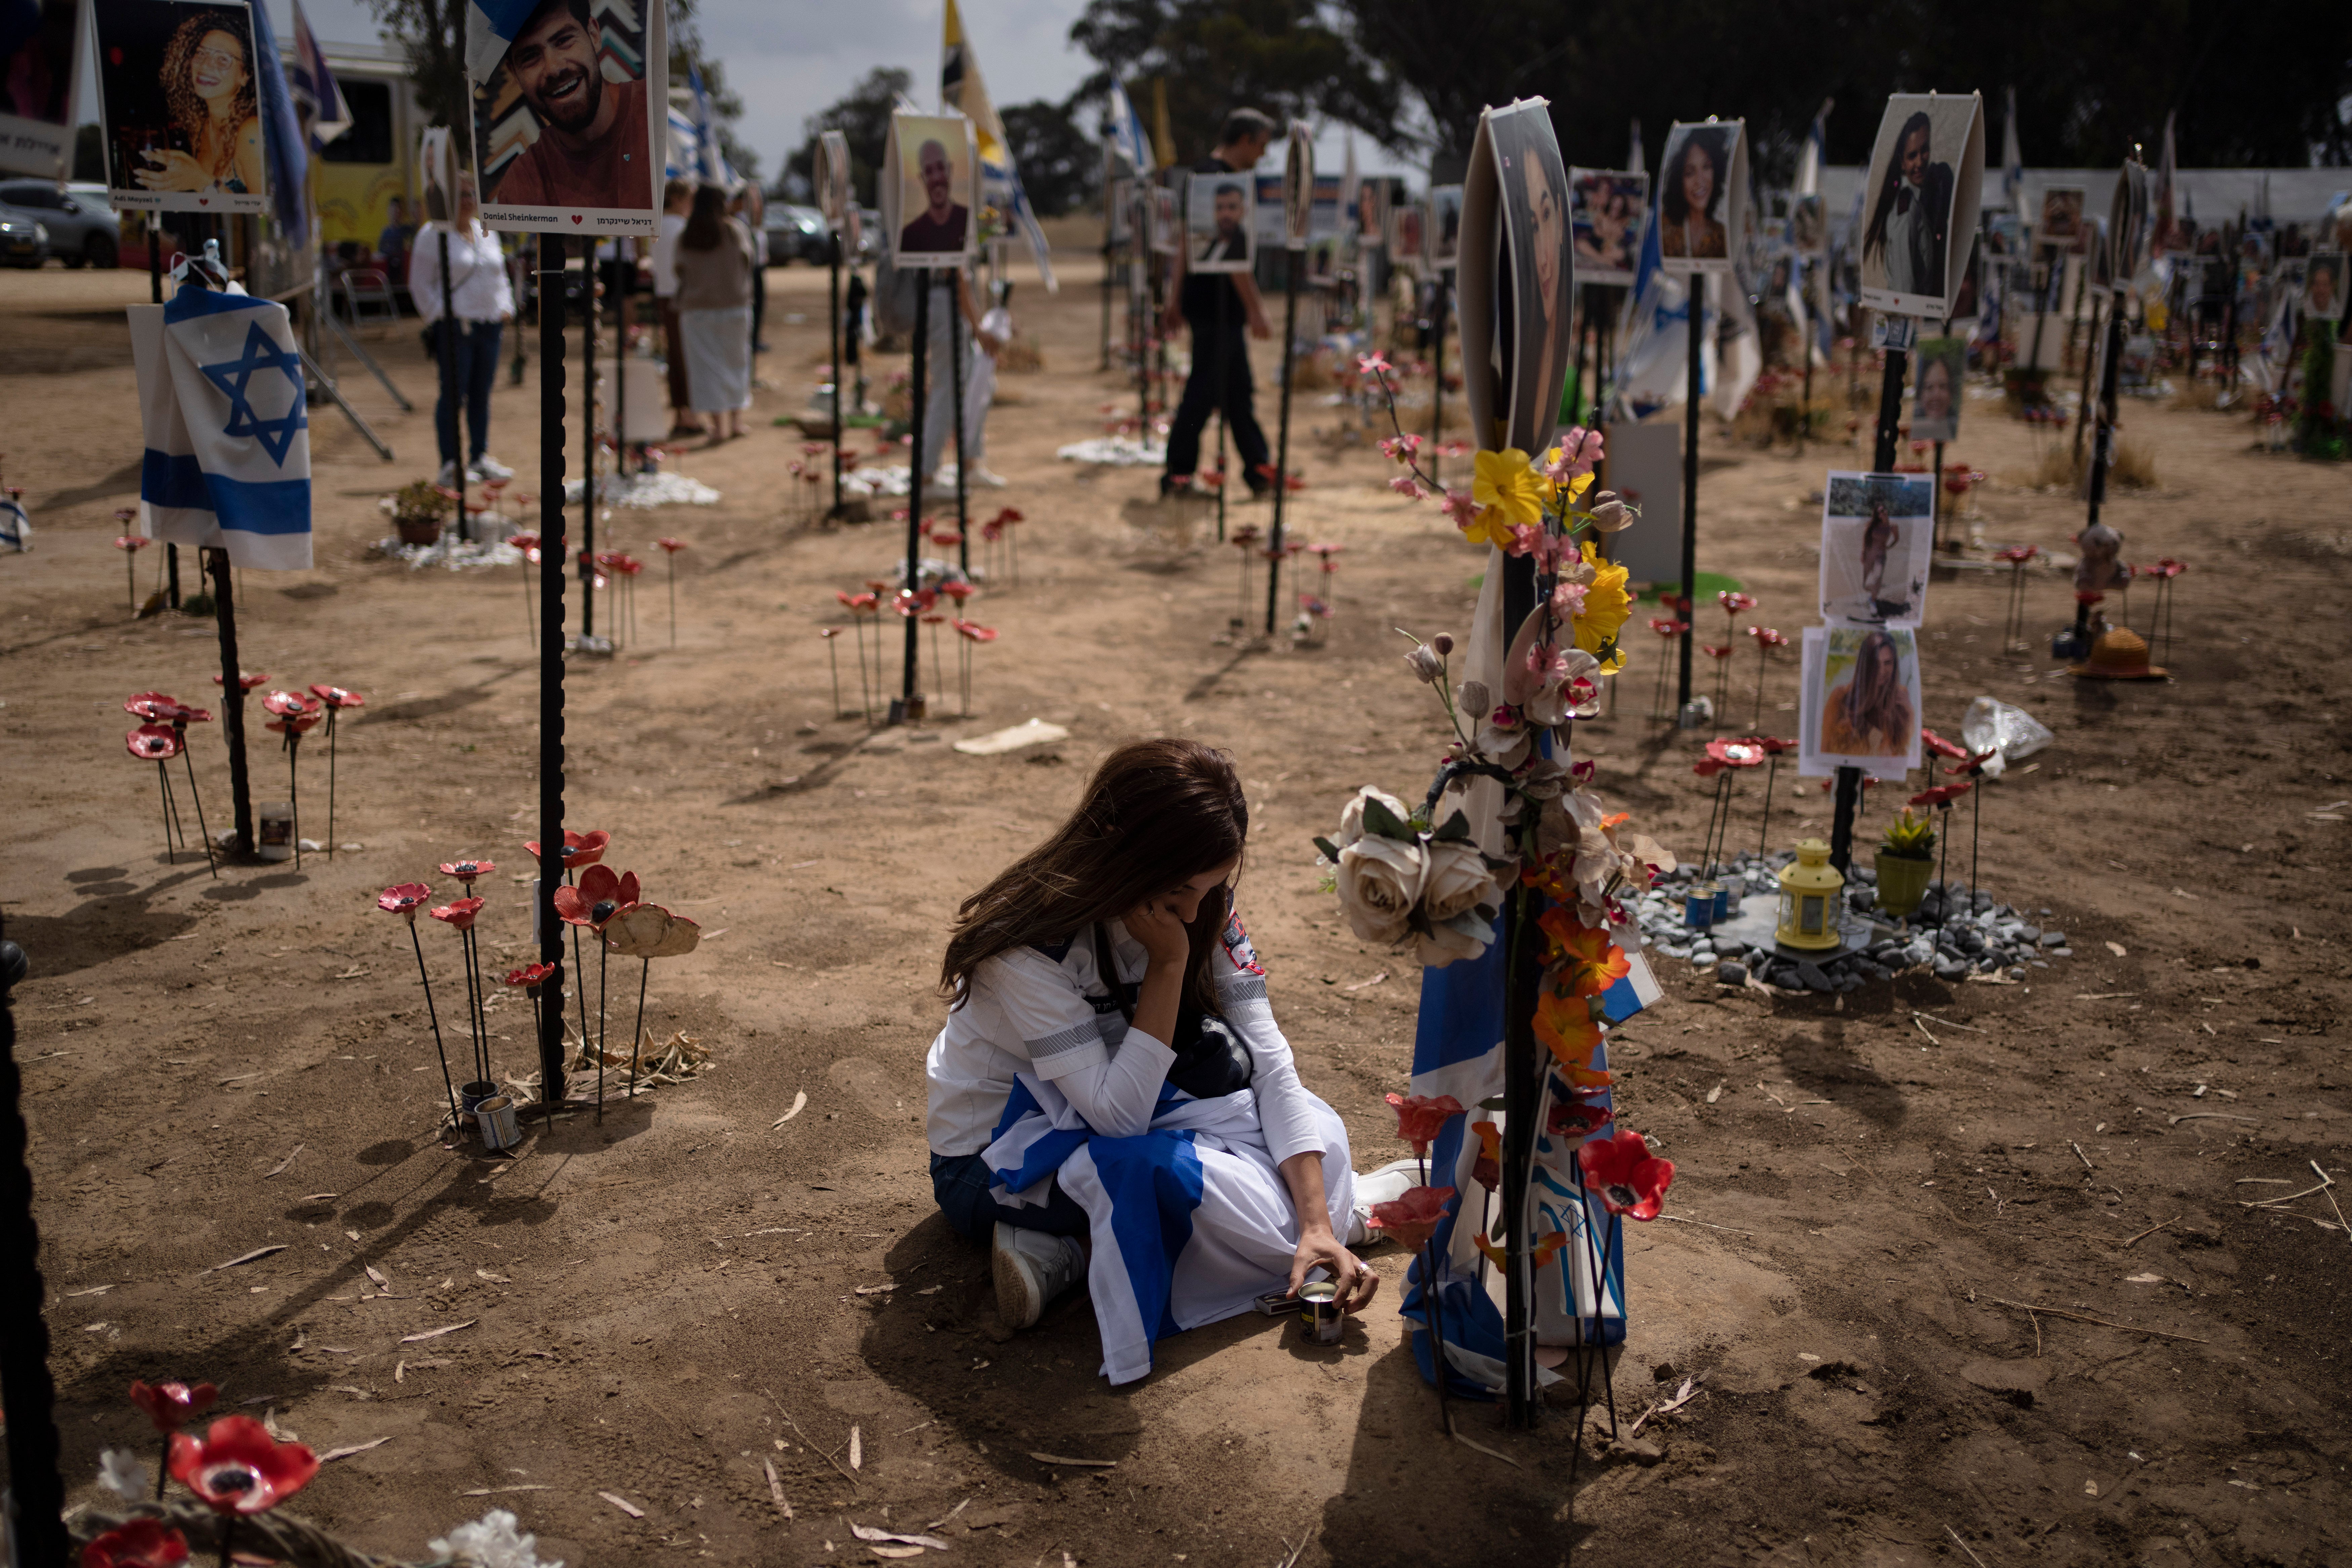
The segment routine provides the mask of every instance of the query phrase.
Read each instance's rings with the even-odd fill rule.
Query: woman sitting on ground
[[[950,1015],[927,1057],[934,1194],[950,1225],[970,1239],[991,1239],[1000,1315],[1013,1328],[1034,1324],[1053,1295],[1087,1275],[1104,1342],[1103,1373],[1118,1384],[1146,1376],[1162,1324],[1186,1329],[1246,1311],[1257,1295],[1328,1273],[1349,1312],[1369,1304],[1379,1280],[1348,1248],[1365,1235],[1343,1122],[1301,1083],[1232,898],[1248,827],[1245,795],[1228,756],[1195,742],[1168,737],[1124,745],[1103,763],[1069,820],[962,906],[941,970]]]

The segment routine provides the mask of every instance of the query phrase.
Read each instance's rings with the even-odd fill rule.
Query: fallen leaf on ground
[[[364,1443],[334,1448],[318,1456],[320,1464],[347,1458],[376,1448],[392,1440],[391,1436],[387,1436]]]
[[[298,1144],[279,1163],[266,1173],[263,1179],[267,1180],[274,1178],[284,1172],[307,1145]]]
[[[407,1343],[431,1340],[472,1326],[478,1320],[472,1320],[467,1321],[404,1337],[399,1342]]]
[[[2104,944],[2114,956],[2120,958],[2127,956],[2126,947],[2113,941],[2107,941]]]
[[[877,1285],[855,1287],[855,1293],[858,1295],[869,1295],[889,1293],[897,1289],[896,1281]]]
[[[645,1511],[612,1492],[600,1490],[597,1495],[634,1519],[644,1519]]]
[[[898,1533],[876,1527],[853,1523],[851,1527],[852,1533],[859,1540],[873,1542],[888,1542],[944,1551],[950,1549],[947,1542],[934,1536]]]
[[[862,1441],[860,1428],[854,1425],[850,1430],[848,1443],[848,1463],[851,1470],[862,1469]]]
[[[273,1244],[259,1247],[204,1271],[207,1273],[219,1271],[243,1265],[287,1249],[287,1244]]]
[[[1118,1461],[1112,1460],[1075,1458],[1055,1455],[1036,1451],[1029,1451],[1028,1458],[1045,1464],[1067,1467],[1097,1468],[1114,1468]]]
[[[476,1273],[478,1278],[494,1283],[511,1283],[511,1278],[483,1268],[477,1268]]]
[[[797,1091],[794,1101],[790,1110],[772,1125],[772,1131],[780,1127],[799,1114],[806,1106],[808,1098],[805,1091]]]
[[[772,1460],[763,1458],[762,1464],[772,1499],[784,1519],[790,1521],[793,1516],[789,1503],[785,1497],[777,1471]]]

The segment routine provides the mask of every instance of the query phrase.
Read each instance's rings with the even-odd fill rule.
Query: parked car
[[[121,224],[106,200],[103,186],[69,187],[62,191],[53,183],[37,179],[0,180],[0,204],[31,214],[48,230],[47,254],[59,258],[69,268],[90,266],[111,270],[118,264]]]
[[[887,247],[883,234],[881,215],[877,208],[860,208],[860,233],[856,254],[849,258],[853,263],[865,264],[877,260],[886,253]]]
[[[765,219],[766,265],[781,267],[797,259],[822,266],[830,256],[830,237],[822,214],[814,208],[779,203],[769,205]]]
[[[0,261],[19,268],[37,268],[42,266],[50,253],[49,235],[46,226],[30,212],[0,205]]]

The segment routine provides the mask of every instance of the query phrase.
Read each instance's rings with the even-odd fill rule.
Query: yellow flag
[[[1010,160],[1005,131],[989,96],[974,54],[963,31],[955,0],[945,0],[942,65],[940,90],[943,108],[963,113],[973,124],[982,158],[985,162],[1009,167]]]
[[[1157,143],[1156,152],[1159,166],[1163,169],[1171,167],[1178,162],[1170,121],[1165,78],[1154,78],[1154,136]]]

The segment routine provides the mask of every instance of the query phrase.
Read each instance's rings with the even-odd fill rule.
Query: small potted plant
[[[446,518],[454,510],[454,502],[449,494],[427,479],[410,482],[389,500],[398,538],[404,545],[426,546],[436,543]]]
[[[1915,815],[1907,805],[1897,820],[1884,829],[1882,844],[1874,858],[1877,910],[1895,919],[1908,919],[1925,900],[1937,837],[1929,818]]]

